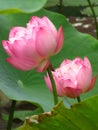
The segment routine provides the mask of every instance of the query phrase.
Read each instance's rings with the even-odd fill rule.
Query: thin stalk
[[[13,122],[14,110],[15,110],[16,102],[15,100],[12,100],[11,106],[9,114],[8,125],[7,126],[7,130],[11,130]]]
[[[93,15],[96,28],[96,36],[98,40],[98,27],[96,15],[92,5],[90,0],[87,0],[90,8],[91,8],[92,13]]]
[[[53,92],[54,102],[55,106],[58,102],[58,98],[56,88],[55,82],[51,71],[50,67],[47,68],[48,75],[49,75],[52,86]]]
[[[63,7],[63,0],[59,0],[59,5],[60,13],[62,13]]]
[[[77,99],[78,103],[81,102],[80,96],[78,96]]]

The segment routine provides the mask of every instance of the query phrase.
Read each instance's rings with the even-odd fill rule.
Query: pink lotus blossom
[[[92,76],[92,68],[90,63],[87,57],[85,57],[83,61],[81,58],[76,58],[73,60],[68,60],[68,59],[63,61],[60,66],[61,67],[57,68],[54,72],[53,70],[52,72],[55,82],[58,96],[66,96],[71,98],[75,98],[79,96],[81,94],[85,92],[87,92],[93,88],[96,80],[96,75],[93,79]],[[45,77],[45,81],[47,85],[50,90],[51,91],[52,91],[52,87],[51,82],[48,75],[46,76]]]
[[[36,16],[33,16],[27,25],[27,27],[26,28],[22,27],[15,27],[10,30],[9,36],[9,40],[3,40],[2,43],[5,50],[8,54],[11,57],[7,58],[7,62],[8,62],[18,69],[23,70],[30,70],[36,67],[38,72],[42,72],[43,71],[47,68],[49,64],[49,60],[50,56],[52,56],[58,53],[61,49],[63,45],[64,39],[62,27],[61,27],[57,30],[56,28],[50,20],[46,17],[40,18]]]

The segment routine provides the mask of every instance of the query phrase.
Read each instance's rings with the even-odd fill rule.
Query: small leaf
[[[92,12],[90,7],[88,7],[86,8],[81,11],[83,15],[84,14],[88,16],[93,16]],[[93,8],[95,12],[96,16],[98,16],[98,6],[94,7]]]
[[[52,7],[57,5],[58,3],[58,1],[56,0],[47,0],[47,4],[46,2],[45,7]]]

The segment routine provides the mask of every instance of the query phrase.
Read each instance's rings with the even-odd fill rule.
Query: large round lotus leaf
[[[68,23],[66,18],[62,15],[44,10],[43,10],[38,11],[38,12],[30,14],[15,14],[1,15],[0,18],[0,41],[5,40],[3,39],[8,39],[8,36],[10,28],[14,26],[26,26],[27,23],[31,16],[36,15],[41,17],[43,16],[47,16],[55,25],[58,29],[61,26],[63,26],[65,40],[64,38],[64,45],[61,51],[56,55],[50,58],[52,65],[53,63],[54,68],[58,67],[62,61],[66,58],[73,59],[73,58],[78,57],[84,58],[84,56],[87,56],[92,64],[93,74],[94,75],[98,73],[98,41],[90,35],[81,33],[76,30],[76,29],[72,27],[72,25]],[[45,84],[43,76],[45,75],[45,71],[44,73],[38,73],[34,70],[25,72],[23,71],[18,70],[14,68],[4,60],[8,57],[2,47],[2,43],[1,42],[0,49],[0,89],[11,99],[19,100],[23,100],[36,103],[37,105],[41,105],[41,106],[45,111],[49,111],[53,106],[54,105],[53,101],[53,97],[52,95]],[[82,95],[81,96],[82,99],[89,96],[94,95],[98,93],[98,82],[96,82],[96,84],[93,90],[88,93],[86,93]],[[73,98],[72,103],[74,100]]]

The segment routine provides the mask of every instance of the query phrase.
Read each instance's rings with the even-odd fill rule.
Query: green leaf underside
[[[45,4],[47,0],[15,0],[17,1],[13,0],[0,0],[0,14],[9,13],[19,13],[17,12],[25,13],[29,13],[34,12],[42,8]]]
[[[37,12],[30,14],[15,14],[1,15],[0,18],[0,40],[8,39],[8,34],[11,27],[16,26],[26,26],[26,24],[31,17],[31,16],[36,15],[41,17],[44,16],[48,16],[56,26],[58,28],[63,25],[64,35],[65,37],[64,44],[63,48],[60,53],[50,58],[51,61],[54,67],[55,68],[59,66],[62,61],[66,58],[68,58],[72,59],[76,57],[81,57],[82,59],[85,55],[86,56],[88,57],[92,65],[93,71],[93,75],[98,73],[98,68],[98,46],[98,41],[94,38],[87,34],[83,34],[75,30],[67,21],[65,17],[59,14],[50,12],[45,10],[41,10]],[[45,111],[49,111],[53,106],[53,97],[52,95],[46,86],[43,77],[45,75],[45,71],[44,73],[38,73],[34,70],[25,72],[18,70],[17,70],[10,65],[5,60],[8,56],[6,55],[1,43],[0,48],[0,53],[1,51],[0,58],[0,88],[10,99],[21,100],[32,102],[36,104],[37,105],[41,105],[41,106]],[[82,99],[89,96],[97,94],[98,92],[97,90],[98,82],[97,82],[93,90],[86,94],[81,95]],[[70,101],[73,103],[74,99]]]
[[[98,95],[93,97],[92,97],[78,104],[73,105],[70,109],[66,108],[63,103],[64,102],[60,102],[57,106],[53,108],[53,110],[49,113],[42,114],[37,117],[37,119],[36,120],[34,116],[28,118],[31,120],[25,122],[18,130],[66,130],[64,129],[69,130],[97,130],[98,128],[98,117],[96,113],[98,113]]]

